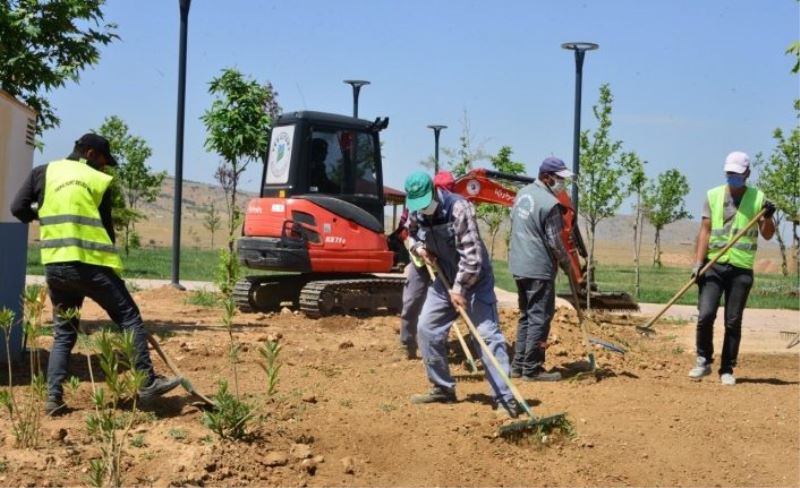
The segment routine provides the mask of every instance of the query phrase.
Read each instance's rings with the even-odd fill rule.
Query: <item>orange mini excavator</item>
[[[570,283],[575,283],[577,287],[576,294],[579,300],[578,304],[574,304],[574,297],[572,293],[558,294],[575,306],[585,308],[588,298],[591,308],[610,310],[639,310],[639,306],[629,294],[624,292],[599,292],[594,282],[587,286],[586,265],[581,263],[581,259],[586,259],[587,253],[580,231],[576,224],[575,213],[571,200],[566,191],[561,191],[556,196],[563,207],[564,224],[561,236],[569,255],[570,261],[569,272],[571,276]],[[516,187],[531,183],[536,179],[527,176],[510,174],[484,169],[474,169],[455,181],[455,192],[476,203],[485,203],[512,206],[516,195]]]
[[[287,301],[311,317],[350,312],[372,313],[380,309],[394,311],[402,307],[403,275],[380,276],[373,273],[388,273],[397,267],[397,256],[406,250],[396,237],[384,234],[384,209],[385,201],[379,133],[388,126],[388,117],[371,121],[336,114],[302,111],[281,115],[272,131],[268,156],[263,169],[260,197],[251,200],[247,205],[241,238],[237,242],[240,263],[249,268],[284,273],[248,276],[237,283],[233,294],[241,311],[264,311],[277,309]]]
[[[246,312],[275,310],[289,303],[311,317],[343,313],[395,312],[401,309],[404,278],[400,273],[388,274],[409,262],[400,231],[386,235],[384,228],[385,189],[383,183],[380,132],[388,126],[388,117],[370,121],[336,114],[302,111],[286,113],[279,118],[271,133],[268,155],[262,173],[260,196],[247,203],[241,238],[237,242],[240,263],[248,268],[270,272],[245,277],[235,285],[234,298],[239,309]],[[456,190],[474,202],[512,205],[515,192],[493,180],[522,184],[534,181],[529,178],[476,169],[457,181]],[[600,308],[630,309],[637,306],[626,294],[602,294],[591,291],[592,304]],[[583,248],[579,232],[575,228],[564,232],[573,250]],[[572,272],[584,282],[578,254],[573,252]],[[568,200],[564,207],[571,209]]]

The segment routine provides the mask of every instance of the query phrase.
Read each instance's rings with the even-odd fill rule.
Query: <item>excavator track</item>
[[[384,309],[389,312],[398,312],[402,307],[402,293],[404,281],[402,276],[394,278],[371,277],[348,279],[309,281],[301,290],[299,303],[301,311],[311,318],[316,318],[331,315],[356,312],[363,313],[374,313]]]
[[[327,279],[324,275],[314,274],[300,274],[296,275],[265,275],[249,276],[238,281],[234,287],[233,296],[238,309],[244,313],[265,312],[279,310],[282,306],[289,305],[299,309],[312,318],[355,312],[369,314],[378,312],[383,309],[392,312],[398,312],[402,307],[402,292],[405,279],[401,274],[396,277],[380,277],[368,274],[347,276],[335,275]]]

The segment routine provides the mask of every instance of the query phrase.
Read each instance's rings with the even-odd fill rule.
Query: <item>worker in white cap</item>
[[[713,339],[713,327],[721,297],[725,296],[724,321],[725,331],[719,370],[720,380],[723,385],[735,385],[734,369],[736,365],[741,336],[742,315],[754,280],[752,270],[756,253],[759,234],[766,240],[770,240],[775,232],[775,225],[772,219],[776,207],[766,199],[762,191],[746,184],[750,173],[750,159],[744,152],[734,151],[727,156],[724,167],[727,182],[708,191],[702,215],[702,221],[697,240],[696,257],[692,272],[699,285],[698,316],[696,339],[696,366],[689,371],[689,377],[697,381],[711,373],[714,352]],[[698,276],[699,271],[705,263],[717,256],[730,240],[754,218],[763,207],[766,211],[758,224],[740,238],[707,272]]]

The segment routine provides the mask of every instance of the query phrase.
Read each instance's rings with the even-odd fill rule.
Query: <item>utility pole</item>
[[[435,144],[434,163],[434,174],[438,173],[439,169],[439,139],[441,130],[448,128],[444,125],[433,124],[426,126],[434,131]]]
[[[586,51],[595,50],[599,48],[599,44],[587,42],[570,42],[560,45],[564,49],[574,51],[576,72],[574,122],[573,147],[573,166],[574,180],[572,190],[572,199],[576,212],[577,218],[578,200],[578,192],[577,179],[579,172],[580,145],[579,141],[580,137],[581,105],[582,77],[583,64]]]
[[[353,117],[356,118],[358,117],[358,100],[360,92],[362,86],[369,85],[371,82],[364,80],[344,80],[343,82],[352,86],[353,96]]]
[[[180,14],[179,76],[178,85],[175,169],[174,194],[173,241],[172,258],[172,286],[181,290],[186,290],[179,282],[180,268],[181,213],[182,207],[182,186],[184,129],[185,107],[186,62],[188,18],[191,0],[179,0]]]

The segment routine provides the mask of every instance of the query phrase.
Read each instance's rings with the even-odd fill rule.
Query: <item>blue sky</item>
[[[791,102],[798,97],[798,76],[789,74],[793,59],[783,53],[790,42],[799,38],[799,8],[796,0],[552,1],[318,1],[194,0],[190,13],[184,178],[212,183],[218,157],[203,150],[205,132],[199,118],[211,103],[206,83],[224,67],[235,67],[261,81],[272,81],[284,111],[306,109],[350,114],[352,102],[350,88],[341,81],[352,78],[371,80],[359,98],[361,117],[390,116],[390,127],[383,133],[385,184],[401,188],[405,176],[433,151],[433,135],[426,125],[439,122],[451,127],[442,133],[442,147],[456,147],[465,110],[474,136],[490,154],[507,144],[534,175],[542,158],[555,154],[571,165],[575,58],[559,46],[566,41],[593,41],[601,48],[586,55],[583,89],[583,128],[595,127],[591,112],[600,84],[608,81],[615,96],[612,135],[647,162],[650,177],[674,167],[688,175],[692,189],[687,201],[690,212],[699,215],[705,190],[723,182],[722,163],[727,152],[769,153],[773,147],[771,135],[775,127],[791,128],[795,121]],[[83,73],[80,80],[52,93],[51,99],[63,123],[44,134],[45,152],[35,154],[37,164],[64,156],[80,133],[98,127],[112,113],[127,121],[132,132],[145,138],[155,150],[150,165],[159,170],[174,171],[178,37],[178,0],[110,0],[105,8],[107,20],[118,24],[121,40],[103,48],[99,64]],[[244,188],[256,191],[261,172],[255,165],[244,175]]]

